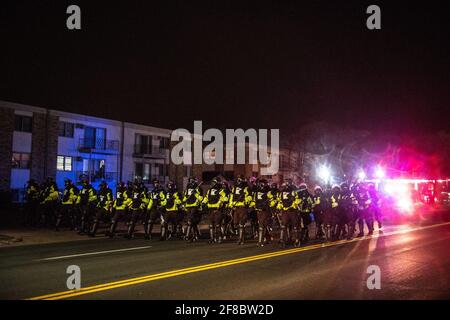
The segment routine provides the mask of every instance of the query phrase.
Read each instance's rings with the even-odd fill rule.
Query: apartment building
[[[185,187],[189,176],[195,176],[207,182],[217,175],[222,175],[231,180],[240,174],[248,177],[261,175],[262,164],[209,164],[175,165],[170,162],[170,150],[174,143],[170,141],[171,130],[143,125],[37,107],[15,103],[0,101],[0,125],[3,130],[0,136],[0,192],[11,192],[13,201],[22,202],[25,187],[28,180],[33,179],[39,182],[48,177],[53,177],[60,188],[64,185],[64,180],[68,178],[76,183],[87,178],[96,189],[104,179],[114,191],[118,181],[133,181],[137,179],[147,184],[154,178],[158,178],[164,184],[173,179],[181,189]],[[265,177],[280,183],[287,178],[295,179],[298,169],[298,153],[287,148],[280,148],[280,163],[278,172]],[[210,160],[214,160],[215,156],[214,151],[203,155]],[[251,148],[250,144],[246,143],[246,159]]]
[[[0,100],[0,124],[4,130],[0,138],[0,191],[11,191],[14,201],[21,201],[24,188],[28,180],[42,181],[47,177],[54,177],[59,187],[64,186],[64,180],[68,178],[76,182],[86,177],[96,188],[103,179],[114,189],[118,181],[125,181],[137,179],[147,182],[155,176],[165,183],[169,180],[170,130],[101,118],[7,102]]]

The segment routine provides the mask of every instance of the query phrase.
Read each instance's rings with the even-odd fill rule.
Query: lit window
[[[12,156],[12,168],[21,169],[29,169],[30,167],[30,154],[28,153],[13,153]]]
[[[72,157],[64,156],[57,156],[57,170],[60,171],[72,171]]]

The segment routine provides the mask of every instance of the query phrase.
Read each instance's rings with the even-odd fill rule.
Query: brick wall
[[[0,128],[2,128],[2,132],[0,136],[0,191],[9,190],[10,186],[11,171],[12,157],[12,148],[14,125],[14,110],[9,108],[0,108]]]
[[[56,174],[56,165],[58,136],[58,117],[41,113],[34,113],[33,116],[32,142],[31,167],[31,178],[40,181],[44,180],[48,176],[55,178]]]

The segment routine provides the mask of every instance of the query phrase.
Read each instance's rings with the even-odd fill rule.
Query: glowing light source
[[[399,209],[399,210],[409,214],[411,214],[413,209],[413,204],[410,198],[406,195],[402,195],[398,198],[397,202],[397,206]]]
[[[318,177],[324,181],[326,183],[328,183],[330,181],[331,173],[329,168],[324,165],[323,165],[321,166],[320,166],[317,173]]]
[[[384,170],[379,166],[378,166],[375,171],[375,174],[376,178],[380,179],[384,178],[385,174]]]
[[[358,173],[358,177],[360,180],[364,180],[366,178],[366,174],[365,174],[364,170],[361,169]]]

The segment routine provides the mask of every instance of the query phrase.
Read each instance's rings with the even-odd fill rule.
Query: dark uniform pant
[[[189,207],[186,212],[187,222],[186,234],[185,236],[186,240],[199,239],[197,238],[201,235],[200,234],[198,227],[199,222],[200,224],[201,218],[201,213],[198,207]]]
[[[238,207],[234,209],[233,222],[235,226],[239,225],[239,239],[238,243],[241,244],[245,243],[244,242],[245,234],[245,225],[248,218],[247,208],[243,207]]]
[[[162,218],[161,229],[161,239],[166,239],[168,235],[171,235],[174,234],[175,229],[179,221],[180,215],[177,209],[173,211],[166,211],[162,214],[163,220]],[[173,230],[168,230],[170,226]],[[169,234],[168,234],[168,231],[170,231]]]
[[[309,226],[311,223],[312,222],[310,212],[301,212],[300,214],[301,220],[299,223],[299,227],[301,230],[301,234],[300,239],[305,242],[309,240]]]
[[[137,221],[142,218],[142,216],[143,210],[140,208],[131,208],[130,211],[130,218],[128,227],[127,236],[128,238],[132,238],[134,236],[134,232]]]
[[[95,213],[95,205],[94,201],[89,203],[80,205],[80,210],[81,220],[80,224],[79,233],[83,233],[87,232],[90,228],[89,227],[91,220]]]
[[[43,203],[40,204],[39,212],[40,218],[40,222],[42,226],[47,226],[51,225],[54,226],[55,224],[57,212],[57,202],[52,200],[53,201],[47,201]]]
[[[364,221],[365,221],[369,231],[369,234],[372,234],[373,232],[374,227],[373,214],[372,210],[369,208],[365,208],[363,209],[358,209],[358,222],[359,234],[357,235],[361,236],[364,235]]]
[[[324,235],[324,231],[323,229],[325,216],[324,218],[324,211],[320,209],[314,211],[314,218],[316,229],[316,239],[319,239],[323,237]]]
[[[63,219],[65,219],[69,218],[71,229],[72,230],[75,228],[76,224],[76,212],[75,214],[76,209],[74,204],[60,204],[58,211],[58,214],[56,222],[56,226],[57,231],[63,221]]]
[[[161,211],[154,207],[149,210],[146,211],[146,216],[144,220],[144,224],[145,236],[147,239],[151,239],[153,227],[156,222],[161,219]]]
[[[113,216],[111,222],[110,230],[109,233],[110,237],[113,237],[115,233],[117,225],[119,221],[125,219],[126,215],[126,210],[124,209],[115,209],[114,207],[113,212]]]
[[[293,210],[289,210],[285,211],[282,211],[281,216],[281,225],[280,242],[283,244],[287,243],[285,238],[287,230],[288,227],[292,227],[293,239],[295,243],[298,243],[298,236],[299,216],[297,211]]]
[[[99,225],[101,221],[105,221],[108,217],[109,215],[109,211],[105,208],[101,207],[97,207],[96,209],[93,226],[92,225],[91,231],[91,235],[94,236],[95,236]]]
[[[262,246],[264,239],[264,237],[267,242],[268,241],[270,237],[269,227],[271,224],[271,220],[272,216],[270,211],[268,210],[258,210],[257,212],[258,228],[258,244]]]
[[[223,234],[222,231],[221,227],[224,220],[224,216],[223,211],[219,208],[211,208],[210,210],[209,208],[208,218],[209,222],[210,242],[218,242],[222,241]]]

